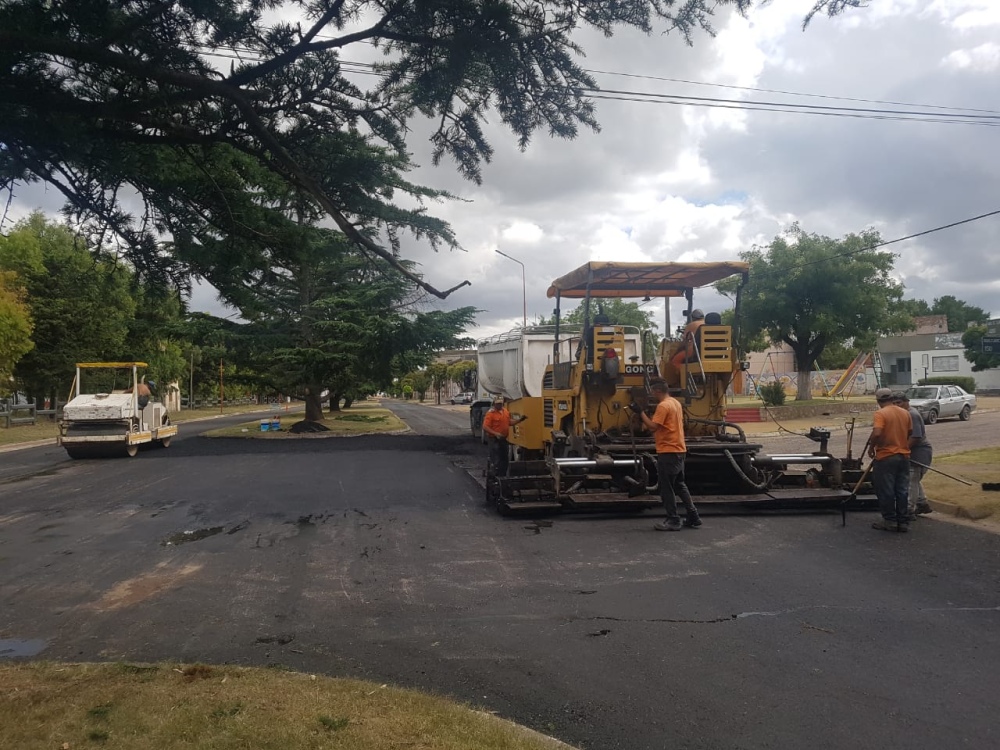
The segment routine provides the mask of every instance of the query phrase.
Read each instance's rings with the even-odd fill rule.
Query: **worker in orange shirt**
[[[683,430],[683,410],[679,401],[671,396],[666,381],[654,378],[650,384],[650,397],[658,403],[652,418],[633,402],[629,408],[641,416],[643,423],[653,434],[656,446],[658,478],[661,499],[666,511],[666,521],[655,524],[654,529],[664,531],[679,531],[682,527],[699,528],[702,522],[685,481],[684,467],[686,455],[686,443]],[[677,511],[677,498],[678,494],[684,505],[687,515],[682,523]]]
[[[491,408],[483,418],[483,429],[488,437],[489,445],[489,458],[498,476],[506,476],[509,462],[508,432],[511,426],[520,422],[527,418],[526,414],[513,417],[506,408],[503,396],[495,396]]]
[[[874,529],[886,531],[907,532],[909,523],[908,502],[910,471],[910,438],[912,431],[912,421],[909,412],[894,404],[892,391],[887,388],[878,388],[875,393],[878,408],[873,418],[873,430],[869,439],[868,455],[873,459],[873,482],[883,519],[872,524]]]
[[[698,353],[696,345],[697,332],[705,322],[704,320],[705,316],[702,310],[696,308],[691,311],[689,323],[686,325],[682,334],[682,345],[672,357],[671,362],[674,366],[679,367],[685,363],[696,362],[698,358]]]

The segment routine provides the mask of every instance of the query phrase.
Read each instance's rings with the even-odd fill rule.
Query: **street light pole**
[[[522,272],[522,288],[523,310],[523,320],[522,325],[523,329],[526,329],[526,291],[525,268],[524,264],[520,261],[497,249],[496,248],[496,253],[520,265]]]

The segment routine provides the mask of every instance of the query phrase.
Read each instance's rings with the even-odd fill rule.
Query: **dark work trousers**
[[[676,501],[678,495],[684,506],[689,519],[697,518],[698,514],[685,481],[684,467],[685,453],[657,453],[657,464],[660,496],[668,519],[674,519],[679,518]]]
[[[509,458],[509,445],[506,439],[491,437],[489,439],[489,459],[493,465],[497,475],[502,476],[506,476],[508,470]]]
[[[908,455],[896,454],[874,461],[873,481],[881,512],[886,522],[904,525],[909,523],[908,504],[910,469]]]

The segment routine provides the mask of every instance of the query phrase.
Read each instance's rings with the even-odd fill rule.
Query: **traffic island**
[[[342,412],[326,413],[322,422],[308,422],[309,431],[292,430],[304,420],[291,421],[287,419],[263,418],[206,432],[201,436],[211,438],[247,438],[273,440],[316,439],[389,433],[400,433],[409,431],[409,427],[388,409],[364,404]]]
[[[484,712],[437,697],[369,682],[331,678],[276,669],[174,664],[77,664],[30,662],[0,666],[0,747],[39,750],[99,747],[109,750],[129,750],[140,747],[162,750],[226,747],[307,749],[327,747],[373,750],[407,747],[466,749],[543,750],[570,749],[568,745]]]

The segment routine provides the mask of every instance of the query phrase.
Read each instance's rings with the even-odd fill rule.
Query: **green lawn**
[[[452,750],[541,750],[568,747],[474,708],[437,697],[380,684],[272,669],[176,664],[82,664],[31,662],[0,665],[0,747],[21,750],[74,750],[78,748],[182,750],[215,750],[243,748],[386,750],[398,748],[438,748]]]

